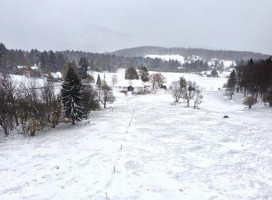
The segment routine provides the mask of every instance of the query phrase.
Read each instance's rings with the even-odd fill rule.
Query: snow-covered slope
[[[45,199],[162,199],[188,199],[193,200],[224,199],[228,200],[247,199],[269,199],[272,195],[272,144],[271,137],[272,127],[271,122],[272,110],[260,103],[251,110],[245,109],[241,102],[242,96],[236,95],[232,101],[223,96],[223,92],[215,90],[203,91],[204,99],[200,110],[186,108],[184,104],[173,104],[173,99],[169,93],[163,90],[151,95],[124,95],[116,92],[117,101],[107,109],[97,112],[92,112],[89,119],[75,126],[63,124],[54,129],[48,129],[31,138],[15,134],[3,139],[1,135],[0,144],[0,199],[24,200]],[[218,87],[223,80],[215,78],[210,80],[200,76],[184,74],[187,79],[195,80],[202,86],[207,88],[217,80]],[[169,82],[178,78],[180,74],[163,73]],[[223,115],[228,115],[230,119],[223,119]]]

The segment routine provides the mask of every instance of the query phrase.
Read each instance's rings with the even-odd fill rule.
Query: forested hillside
[[[66,66],[69,61],[77,65],[81,57],[85,57],[88,61],[90,70],[99,71],[107,71],[112,72],[117,70],[117,68],[125,68],[133,66],[137,68],[141,66],[146,66],[148,69],[158,71],[178,71],[178,69],[181,65],[179,62],[174,60],[166,61],[156,58],[132,57],[128,57],[118,56],[110,54],[105,54],[85,52],[81,51],[46,51],[40,51],[36,49],[32,49],[31,51],[9,49],[2,43],[0,43],[0,72],[9,73],[19,73],[23,70],[29,70],[31,73],[37,73],[37,68],[40,73],[52,72],[61,71],[64,66]],[[31,66],[37,66],[36,72],[30,69]],[[23,69],[19,66],[24,66]]]
[[[174,54],[179,55],[186,57],[198,56],[204,58],[202,59],[208,60],[214,58],[216,58],[222,60],[228,60],[237,61],[253,59],[255,60],[268,58],[269,56],[264,54],[251,52],[243,51],[237,51],[215,50],[202,49],[194,48],[168,48],[149,46],[145,46],[143,47],[139,47],[127,49],[120,50],[113,52],[112,53],[118,56],[124,56],[128,57],[137,56],[143,56],[151,54],[166,55],[170,55]]]

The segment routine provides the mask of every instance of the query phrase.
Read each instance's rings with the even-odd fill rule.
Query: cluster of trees
[[[166,79],[161,73],[157,73],[151,74],[149,76],[149,72],[147,68],[148,67],[142,66],[139,69],[139,75],[137,71],[134,67],[130,67],[126,69],[125,74],[125,79],[129,80],[138,79],[140,78],[143,82],[150,82],[154,91],[155,87],[156,86],[160,88],[167,88],[163,85],[166,81]]]
[[[176,103],[181,101],[179,100],[181,99],[187,103],[187,107],[190,107],[190,102],[193,101],[193,108],[196,109],[202,101],[203,97],[201,94],[201,92],[198,85],[194,82],[190,81],[187,81],[184,77],[180,77],[180,80],[178,81],[173,82],[171,85],[171,91],[172,95],[174,98]]]
[[[24,66],[28,67],[28,70],[31,71],[30,67],[35,65],[38,66],[40,73],[46,73],[51,72],[62,71],[63,67],[67,66],[68,62],[74,62],[77,66],[82,66],[82,64],[87,63],[90,70],[99,72],[104,71],[115,72],[119,68],[127,68],[131,66],[138,68],[142,66],[146,66],[149,70],[160,71],[177,71],[181,65],[177,60],[164,61],[158,58],[130,57],[117,56],[112,54],[103,54],[86,52],[78,51],[55,51],[57,52],[49,51],[44,51],[42,52],[36,49],[33,49],[30,51],[7,49],[3,43],[0,43],[0,72],[9,73],[18,73],[18,66]],[[82,60],[83,57],[86,60]]]
[[[249,108],[257,102],[258,97],[261,97],[264,103],[269,103],[270,106],[272,106],[272,58],[270,57],[269,59],[255,61],[251,58],[248,63],[243,65],[236,66],[236,71],[231,72],[226,87],[227,94],[232,98],[232,95],[236,92],[234,91],[243,93],[246,98],[245,99],[244,103],[249,106]]]
[[[89,62],[90,70],[102,72],[100,71],[106,71],[113,72],[117,70],[119,68],[128,68],[132,66],[136,68],[140,68],[142,66],[146,66],[149,70],[160,71],[178,71],[178,67],[181,67],[181,64],[177,61],[176,60],[164,61],[162,59],[156,58],[155,59],[147,57],[148,58],[142,57],[137,57],[133,56],[129,57],[119,56],[112,54],[102,54],[86,52],[78,51],[62,51],[61,53],[65,55],[70,60],[74,60],[77,62],[79,61],[80,57],[85,57]]]
[[[134,67],[128,67],[125,72],[125,79],[130,80],[139,79],[139,77],[138,73]]]
[[[152,84],[153,91],[155,89],[155,85],[156,86],[160,88],[165,88],[166,90],[166,87],[162,84],[166,83],[166,78],[160,73],[154,73],[156,74],[151,74],[149,77],[149,82],[153,83]]]
[[[1,94],[0,107],[0,125],[3,129],[6,136],[9,134],[10,130],[17,129],[19,133],[28,133],[33,136],[37,131],[42,130],[45,126],[49,126],[54,127],[58,124],[61,114],[61,107],[60,96],[55,94],[55,88],[53,84],[47,81],[42,87],[38,87],[34,81],[35,80],[30,81],[28,84],[20,83],[20,87],[15,85],[17,84],[10,79],[6,77],[0,79],[0,90]]]
[[[41,130],[45,127],[50,127],[54,128],[59,122],[71,122],[73,125],[77,122],[88,117],[88,115],[91,110],[95,110],[99,108],[99,102],[101,102],[105,108],[107,103],[112,103],[115,99],[109,86],[105,83],[96,89],[87,84],[83,85],[81,79],[78,74],[74,69],[72,64],[68,63],[68,69],[62,86],[61,93],[58,93],[57,87],[53,82],[45,81],[42,87],[37,85],[34,79],[27,83],[21,83],[18,85],[11,79],[5,76],[0,76],[0,125],[3,129],[6,136],[9,135],[10,131],[15,129],[20,133],[27,134],[34,136],[36,132]]]
[[[125,79],[130,80],[138,79],[136,80],[138,80],[140,76],[140,79],[144,82],[148,82],[149,80],[149,73],[147,67],[143,66],[142,65],[139,69],[139,75],[136,69],[134,67],[130,67],[126,69],[125,74]]]
[[[187,69],[187,70],[194,71],[204,71],[209,69],[209,67],[208,62],[206,62],[202,60],[194,60],[196,61],[186,62],[184,63],[183,67]]]
[[[5,73],[17,73],[21,70],[17,67],[19,66],[23,66],[28,67],[37,65],[39,68],[40,73],[54,72],[59,71],[68,63],[68,58],[66,57],[61,53],[60,52],[46,51],[41,52],[36,49],[32,49],[31,51],[15,50],[11,49],[11,50],[7,49],[3,43],[0,43],[0,72]],[[29,70],[31,70],[30,67]]]

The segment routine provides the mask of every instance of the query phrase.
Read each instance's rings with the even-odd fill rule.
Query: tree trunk
[[[31,131],[30,137],[31,136],[35,136],[35,131]]]
[[[251,109],[252,105],[249,105],[249,109]]]
[[[7,127],[3,127],[5,136],[7,137],[9,134],[8,128]]]
[[[75,125],[75,119],[73,117],[72,121],[72,125]]]
[[[256,92],[256,96],[255,98],[257,101],[259,91],[258,89]]]
[[[19,121],[16,113],[14,117],[15,117],[15,120],[16,126],[19,126]]]
[[[272,107],[272,102],[269,102],[269,106]]]

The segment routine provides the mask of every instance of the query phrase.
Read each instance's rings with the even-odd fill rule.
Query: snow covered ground
[[[207,88],[203,93],[204,101],[199,110],[185,107],[185,104],[174,104],[172,96],[163,90],[151,95],[125,95],[116,92],[117,101],[104,110],[91,113],[90,118],[75,126],[69,125],[61,125],[54,129],[48,129],[41,132],[34,137],[26,137],[14,134],[4,139],[1,134],[0,143],[0,199],[24,200],[49,199],[112,199],[116,200],[131,199],[146,199],[150,200],[169,199],[188,199],[193,200],[220,199],[246,199],[272,199],[272,126],[271,122],[272,114],[272,109],[265,107],[260,103],[249,110],[244,107],[241,102],[241,96],[235,95],[232,101],[223,96],[223,92],[210,87],[221,87],[225,79],[203,77],[191,74],[184,74],[185,78],[194,80],[203,88]],[[180,74],[168,73],[167,77],[168,83],[179,78]],[[223,115],[228,115],[229,119],[224,119]]]
[[[160,73],[166,78],[166,83],[164,84],[168,87],[169,87],[173,81],[178,81],[180,77],[184,77],[187,81],[194,81],[203,89],[201,90],[209,91],[218,90],[218,88],[222,88],[223,84],[227,82],[227,78],[219,78],[207,77],[203,77],[197,74],[187,73],[164,72],[163,72]],[[125,69],[117,69],[119,70],[115,73],[105,73],[105,78],[106,82],[110,85],[112,85],[111,80],[111,76],[116,75],[118,80],[117,84],[121,82],[125,81]],[[96,82],[98,74],[100,75],[101,80],[104,80],[104,73],[92,72],[88,72],[95,78],[95,82]],[[155,71],[149,71],[149,75],[157,73],[159,73]]]

